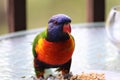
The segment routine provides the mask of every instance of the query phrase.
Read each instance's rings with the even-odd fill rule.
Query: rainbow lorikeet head
[[[68,16],[64,14],[59,14],[52,16],[48,22],[47,36],[47,40],[50,41],[55,42],[69,39],[69,33],[71,32],[71,28],[70,24],[71,22],[71,18]]]

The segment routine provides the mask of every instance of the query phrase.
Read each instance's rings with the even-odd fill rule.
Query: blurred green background
[[[77,1],[73,0],[27,0],[27,28],[29,30],[31,29],[43,27],[47,25],[47,22],[50,17],[55,14],[62,13],[69,15],[72,19],[72,24],[79,23],[86,23],[87,19],[86,21],[86,10],[87,12],[86,5],[86,1],[88,0],[75,0]],[[9,33],[8,32],[7,15],[7,0],[0,0],[0,35],[5,34]],[[120,1],[118,0],[106,0],[106,15],[107,17],[109,10],[110,12],[111,7],[118,5],[120,5]]]

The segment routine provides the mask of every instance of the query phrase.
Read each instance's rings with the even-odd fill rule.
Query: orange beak
[[[71,28],[70,24],[64,24],[63,28],[63,32],[71,33]]]

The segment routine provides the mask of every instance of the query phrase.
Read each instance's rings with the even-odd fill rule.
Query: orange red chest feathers
[[[58,42],[49,42],[46,40],[42,38],[38,40],[38,44],[37,42],[35,49],[37,56],[38,60],[39,60],[52,65],[58,65],[63,64],[70,60],[72,56],[74,49],[75,43],[74,42],[74,38],[73,40],[72,35],[69,39],[63,42],[64,41]]]

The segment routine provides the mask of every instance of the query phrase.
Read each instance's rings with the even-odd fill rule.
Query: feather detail
[[[32,51],[35,58],[37,55],[35,49],[36,44],[37,44],[39,39],[42,38],[46,38],[47,37],[46,33],[47,35],[47,30],[46,30],[42,32],[36,36],[34,40],[32,46],[33,44],[32,49]]]
[[[48,42],[46,39],[42,38],[38,40],[38,44],[36,45],[35,50],[36,51],[38,60],[42,61],[48,64],[55,65],[60,65],[65,63],[70,60],[74,50],[74,44],[75,46],[74,41],[74,40],[72,36],[70,36],[70,38],[68,40],[59,42]]]

